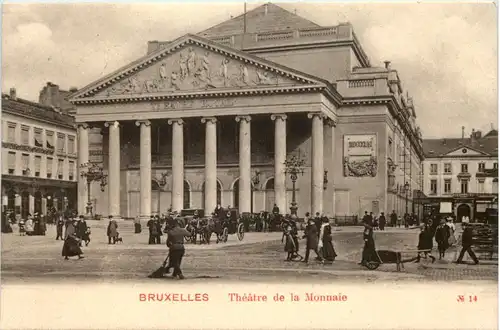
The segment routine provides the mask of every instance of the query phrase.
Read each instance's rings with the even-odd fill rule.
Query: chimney
[[[464,139],[465,135],[465,126],[462,126],[462,139]]]
[[[10,99],[14,100],[18,99],[17,98],[16,88],[10,88]]]
[[[388,71],[391,67],[391,62],[389,61],[384,61],[385,67]]]

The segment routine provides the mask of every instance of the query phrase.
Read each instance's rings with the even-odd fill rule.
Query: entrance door
[[[467,216],[470,218],[470,222],[474,222],[473,221],[471,214],[471,209],[469,205],[465,204],[461,204],[457,209],[457,221],[460,222],[461,222],[463,217],[466,216]]]
[[[274,182],[274,178],[270,178],[266,183],[265,190],[265,210],[269,212],[271,212],[274,206],[275,201]]]

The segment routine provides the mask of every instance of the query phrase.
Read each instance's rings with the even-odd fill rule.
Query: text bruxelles
[[[139,300],[142,302],[205,302],[209,301],[209,295],[206,293],[184,294],[185,293],[178,294],[180,293],[139,293]]]

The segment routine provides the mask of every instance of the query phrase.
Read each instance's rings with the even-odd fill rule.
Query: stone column
[[[147,120],[136,121],[136,125],[140,127],[140,217],[145,220],[150,218],[151,214],[151,185],[152,181],[151,176],[151,122]]]
[[[275,146],[274,157],[274,180],[275,202],[279,208],[282,214],[289,213],[285,211],[287,208],[286,201],[286,181],[285,164],[287,152],[286,148],[286,122],[287,116],[284,114],[272,114],[271,118],[275,123],[275,133],[274,142]]]
[[[29,212],[32,216],[34,214],[35,204],[35,199],[33,194],[31,193],[30,192],[29,199]]]
[[[239,136],[239,168],[240,172],[239,185],[239,213],[247,212],[251,212],[251,197],[252,199],[251,186],[251,128],[250,124],[251,120],[251,116],[236,116],[236,121],[240,123]]]
[[[207,118],[202,118],[201,122],[206,124],[205,153],[205,185],[204,190],[205,215],[209,215],[215,208],[217,201],[217,125],[216,123],[217,119],[213,117],[209,117]]]
[[[326,210],[324,210],[325,214],[329,216],[335,216],[335,197],[334,184],[333,180],[335,171],[334,169],[335,157],[335,130],[336,122],[331,119],[326,119],[324,122],[324,170],[327,171],[327,176],[328,182],[324,191],[324,207],[328,206]]]
[[[184,121],[181,119],[168,119],[168,124],[172,125],[172,191],[171,195],[172,201],[172,211],[179,211],[183,209],[184,185],[184,149],[183,151],[184,144],[183,127]]]
[[[47,201],[46,197],[42,197],[41,202],[42,213],[45,215],[47,214]]]
[[[108,173],[108,195],[109,193],[108,201],[109,205],[108,212],[112,218],[120,219],[120,155],[120,129],[118,120],[113,122],[106,122],[104,126],[109,127],[109,135],[108,152],[109,156]]]
[[[80,173],[84,170],[81,165],[88,164],[89,160],[89,126],[85,123],[78,123],[78,157],[77,172],[76,174],[78,182],[78,213],[81,215],[86,214],[86,207],[88,200],[88,195],[86,177],[81,177]]]
[[[324,174],[324,168],[323,149],[324,145],[323,136],[323,125],[324,114],[320,113],[309,113],[308,118],[312,119],[312,141],[311,164],[312,162],[311,171],[311,211],[313,216],[316,212],[323,213],[323,192],[324,186],[323,182]]]

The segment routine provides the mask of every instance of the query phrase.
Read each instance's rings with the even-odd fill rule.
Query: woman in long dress
[[[78,259],[82,259],[83,257],[82,255],[83,253],[80,247],[80,241],[76,235],[75,225],[73,222],[69,222],[66,228],[64,246],[63,244],[62,255],[66,261],[72,256],[78,256]]]
[[[337,255],[334,249],[332,239],[332,230],[328,218],[324,217],[322,225],[320,230],[320,234],[318,246],[324,262],[333,263]]]

